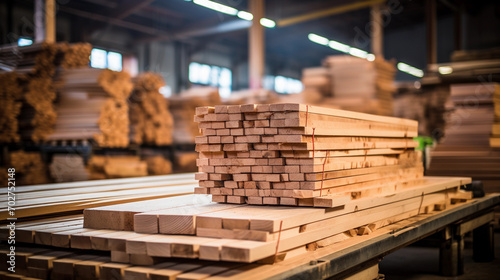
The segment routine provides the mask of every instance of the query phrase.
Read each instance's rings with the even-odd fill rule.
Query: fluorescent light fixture
[[[401,71],[417,77],[423,77],[424,73],[421,69],[416,68],[405,63],[400,62],[400,63],[397,64],[397,68]]]
[[[266,18],[261,18],[260,20],[260,24],[265,27],[272,28],[274,28],[276,24],[274,21]]]
[[[340,43],[336,41],[330,40],[328,44],[330,47],[331,48],[345,53],[349,53],[350,49],[350,46]]]
[[[244,20],[251,21],[253,19],[253,15],[251,13],[244,11],[239,11],[237,14],[238,17]]]
[[[451,74],[453,72],[453,68],[449,66],[442,66],[438,68],[438,72],[443,75]]]
[[[349,51],[349,55],[350,53],[353,57],[354,56],[362,58],[367,58],[368,54],[367,52],[360,49],[354,48],[351,47]]]
[[[233,15],[234,16],[238,14],[238,10],[234,8],[218,3],[213,1],[205,0],[193,0],[194,3],[216,11],[224,13],[229,15]]]
[[[369,61],[374,61],[375,59],[375,55],[370,53],[370,54],[367,55],[366,59]]]
[[[323,45],[325,45],[325,46],[329,44],[329,40],[326,38],[313,33],[311,33],[308,35],[308,39],[313,42]]]
[[[28,38],[19,38],[18,41],[18,46],[27,46],[32,44],[33,42],[34,41]]]

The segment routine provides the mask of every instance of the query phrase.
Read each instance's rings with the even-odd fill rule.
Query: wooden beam
[[[252,25],[249,32],[249,85],[250,89],[258,89],[262,87],[262,80],[264,73],[265,50],[264,46],[265,44],[264,31],[264,27],[260,23],[260,19],[264,17],[264,0],[249,1],[249,9],[253,16]]]
[[[383,22],[381,10],[383,4],[376,4],[372,6],[370,15],[371,17],[371,49],[373,54],[377,57],[384,57],[383,54]]]
[[[436,0],[426,0],[426,8],[425,6],[426,12],[426,40],[427,62],[427,66],[437,63],[437,25],[436,4]]]
[[[56,20],[55,1],[53,0],[45,0],[45,34],[46,36],[45,41],[47,42],[54,43],[56,40]]]
[[[326,9],[314,12],[292,17],[283,19],[278,21],[277,26],[282,27],[304,22],[329,16],[359,9],[368,7],[373,5],[378,4],[385,2],[385,0],[369,0],[367,1],[362,1],[340,6],[333,7],[329,9]]]

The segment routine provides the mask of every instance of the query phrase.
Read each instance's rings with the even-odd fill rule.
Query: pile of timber
[[[196,172],[197,170],[196,162],[198,158],[198,153],[195,151],[187,151],[175,150],[174,153],[174,159],[173,157],[174,163],[174,171],[175,173]]]
[[[145,72],[134,79],[134,90],[130,98],[130,114],[129,112],[131,127],[131,141],[138,144],[146,144],[159,146],[172,144],[173,124],[173,118],[168,109],[168,101],[159,91],[161,87],[165,86],[165,82],[160,75],[150,72]]]
[[[195,176],[201,183],[196,193],[211,194],[213,201],[240,204],[297,205],[304,206],[333,207],[336,202],[351,198],[351,193],[355,191],[359,197],[377,193],[393,193],[400,188],[407,187],[419,182],[419,178],[423,176],[423,169],[420,152],[413,150],[418,145],[412,138],[417,136],[418,125],[416,121],[379,116],[299,104],[249,104],[245,105],[220,105],[213,107],[200,107],[196,109],[195,121],[199,123],[203,135],[196,138],[196,149],[199,153],[198,165],[200,173]],[[392,187],[380,187],[386,183],[392,183]]]
[[[2,73],[0,76],[8,75],[7,79],[0,77],[3,87],[10,87],[13,93],[21,92],[21,94],[15,94],[15,105],[12,98],[7,99],[7,103],[2,105],[6,107],[2,116],[2,122],[9,119],[18,118],[18,122],[12,122],[8,131],[9,138],[7,142],[17,142],[21,139],[31,140],[37,142],[44,141],[51,132],[57,116],[54,106],[56,98],[56,92],[54,86],[54,77],[59,66],[66,68],[76,68],[88,65],[91,48],[91,44],[74,44],[70,45],[66,43],[42,43],[23,47],[11,46],[0,49],[0,62],[10,66],[13,73]]]
[[[19,218],[51,214],[59,214],[72,211],[81,211],[86,208],[117,204],[152,199],[156,199],[193,193],[194,187],[197,185],[195,180],[193,174],[181,174],[177,175],[169,175],[119,179],[112,179],[88,181],[37,185],[26,185],[24,184],[20,187],[16,187],[16,194],[15,217]],[[4,220],[9,217],[7,206],[7,198],[3,197],[4,202],[0,208],[0,219]],[[0,190],[7,194],[7,187],[4,187]],[[21,172],[21,167],[18,171],[19,166],[15,166],[17,177],[17,172]]]
[[[148,164],[137,156],[105,156],[93,155],[88,162],[87,169],[90,175],[90,179],[107,179],[116,178],[137,177],[148,176]]]
[[[469,176],[476,180],[481,180],[487,192],[495,192],[500,190],[500,151],[495,150],[495,144],[498,138],[494,138],[498,133],[498,126],[495,122],[500,116],[495,110],[494,101],[500,97],[500,86],[495,83],[483,83],[479,84],[461,84],[451,85],[450,101],[453,111],[448,115],[444,134],[444,138],[431,153],[431,162],[427,175],[440,175],[455,176],[462,175]]]
[[[373,61],[350,56],[330,56],[325,59],[323,67],[304,69],[302,81],[305,90],[302,93],[304,101],[308,104],[326,106],[330,107],[334,106],[338,106],[342,109],[382,115],[393,115],[393,95],[396,90],[394,83],[394,78],[396,71],[394,63],[377,58]]]
[[[9,161],[8,168],[15,168],[16,180],[18,186],[33,184],[42,184],[50,182],[47,165],[45,163],[42,159],[40,152],[27,152],[22,150],[10,152],[10,157]]]
[[[173,167],[172,166],[172,162],[161,155],[157,155],[153,156],[145,157],[144,160],[146,162],[148,175],[164,175],[171,174],[172,172]]]
[[[8,72],[6,73],[0,73],[0,98],[3,102],[0,102],[0,128],[1,132],[0,137],[0,142],[4,143],[19,142],[20,140],[18,119],[23,103],[23,89],[20,81],[24,77],[16,72]]]
[[[384,195],[374,195],[346,201],[338,207],[324,208],[222,204],[210,202],[210,196],[199,194],[102,207],[84,209],[84,229],[95,241],[106,246],[113,256],[126,262],[133,256],[145,259],[157,257],[172,258],[182,258],[250,263],[268,258],[279,258],[285,254],[295,255],[305,253],[307,248],[316,248],[344,240],[347,234],[351,236],[367,234],[380,227],[424,213],[449,208],[451,204],[471,198],[471,193],[460,191],[460,186],[470,182],[470,178],[425,177],[419,184],[409,188],[404,188],[390,196]]]
[[[42,279],[74,279],[176,279],[180,280],[207,279],[245,280],[281,278],[305,274],[297,274],[297,268],[310,268],[312,262],[316,263],[319,258],[332,262],[343,262],[347,264],[333,271],[326,272],[320,271],[313,276],[319,278],[339,273],[354,265],[363,271],[353,274],[349,279],[375,279],[379,276],[377,264],[365,271],[365,266],[359,264],[372,259],[376,259],[393,247],[405,246],[407,240],[412,242],[440,227],[470,216],[471,207],[483,209],[499,203],[499,194],[472,201],[450,205],[443,212],[441,207],[423,209],[418,216],[407,218],[403,215],[380,221],[369,226],[364,226],[285,251],[280,249],[293,246],[290,240],[291,235],[283,230],[280,242],[269,242],[269,246],[260,246],[259,250],[246,248],[251,255],[241,255],[240,258],[256,258],[272,251],[271,257],[254,263],[246,264],[213,260],[229,259],[237,241],[242,246],[235,249],[242,251],[247,246],[266,243],[261,242],[174,235],[142,234],[129,231],[101,230],[82,227],[83,219],[81,215],[75,215],[22,222],[16,221],[16,241],[29,244],[16,244],[16,275],[10,274],[9,277],[23,278],[17,275],[25,275]],[[264,219],[269,218],[261,213],[248,222],[250,226],[264,228]],[[9,248],[0,246],[0,263],[6,272]],[[310,239],[315,228],[310,230],[306,227],[301,229],[304,235],[297,243]],[[491,212],[476,218],[485,223],[493,218]],[[7,238],[9,232],[7,227],[1,227],[0,234],[1,238]],[[226,214],[223,226],[235,225]],[[180,256],[185,259],[158,257],[154,256],[159,255]],[[290,224],[291,217],[286,217],[282,224]],[[470,221],[461,225],[460,229],[464,228]],[[337,226],[332,226],[333,231],[337,232]],[[211,261],[201,261],[195,258],[205,259]],[[268,248],[274,245],[274,251]],[[134,210],[140,209],[136,204]],[[349,223],[356,224],[352,219]],[[184,220],[188,220],[187,214]]]
[[[53,155],[51,163],[49,166],[49,169],[51,177],[55,182],[63,182],[84,181],[89,179],[89,175],[85,165],[84,160],[82,156],[78,154],[66,153],[68,154],[59,154]]]
[[[235,91],[231,92],[230,96],[224,99],[224,103],[229,105],[233,105],[250,104],[250,103],[257,104],[264,104],[277,103],[279,100],[279,96],[272,91],[265,89],[247,89],[245,90]]]
[[[129,132],[128,99],[133,87],[129,74],[125,72],[117,72],[106,69],[81,68],[83,69],[62,70],[58,76],[57,89],[59,96],[57,107],[57,113],[58,117],[55,123],[54,132],[48,136],[46,140],[92,140],[96,142],[97,146],[114,148],[121,147],[127,147],[129,143]]]
[[[174,127],[173,142],[179,144],[193,144],[195,141],[195,136],[200,136],[198,126],[192,120],[195,113],[195,108],[202,106],[209,106],[212,104],[220,104],[221,102],[219,93],[217,88],[211,87],[194,87],[190,89],[182,92],[169,98],[170,104],[170,111],[174,119]]]

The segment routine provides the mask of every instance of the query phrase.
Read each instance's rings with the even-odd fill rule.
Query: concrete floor
[[[457,277],[445,277],[439,275],[439,248],[420,247],[412,246],[401,249],[387,256],[379,263],[380,273],[385,275],[385,279],[390,280],[410,279],[411,280],[439,280],[450,279],[465,280],[500,279],[500,232],[495,232],[495,258],[492,262],[484,263],[477,263],[472,260],[472,249],[471,238],[465,239],[464,262],[464,266],[465,274]]]

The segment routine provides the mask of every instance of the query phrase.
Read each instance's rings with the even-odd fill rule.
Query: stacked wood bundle
[[[217,88],[209,87],[194,87],[170,98],[170,111],[174,118],[174,127],[173,142],[179,144],[193,144],[195,141],[195,137],[200,135],[198,127],[192,120],[196,107],[205,106],[209,106],[212,104],[220,104],[221,102],[219,93]]]
[[[474,179],[482,181],[487,192],[500,192],[500,151],[494,151],[495,137],[495,121],[500,115],[495,114],[494,99],[500,97],[500,86],[494,83],[483,84],[459,84],[451,86],[450,101],[452,110],[446,118],[446,125],[443,139],[431,153],[431,163],[427,175],[461,175],[470,176]]]
[[[43,161],[40,152],[27,152],[20,150],[10,153],[10,162],[8,166],[10,168],[15,168],[16,177],[17,185],[42,184],[50,182],[48,174],[48,170],[46,165]]]
[[[78,210],[82,210],[89,207],[94,207],[152,199],[189,194],[193,193],[195,182],[193,174],[180,174],[178,175],[152,176],[136,178],[98,180],[40,185],[24,185],[20,188],[16,188],[16,217],[18,218],[60,213]],[[4,220],[9,217],[8,213],[7,202],[0,207],[0,219]],[[19,166],[15,166],[16,170],[16,182],[18,173],[24,170]],[[7,185],[1,190],[7,194]],[[21,185],[20,181],[17,185]]]
[[[330,56],[325,59],[323,67],[304,69],[302,82],[304,86],[304,90],[302,94],[306,103],[316,105],[320,105],[330,107],[338,106],[343,109],[382,115],[393,115],[393,94],[396,89],[393,83],[396,70],[394,64],[381,58],[377,58],[373,61],[350,56]]]
[[[165,84],[163,78],[159,75],[151,72],[147,72],[139,75],[134,81],[134,91],[130,98],[131,103],[130,108],[131,136],[132,142],[139,144],[146,144],[159,146],[172,144],[173,122],[173,118],[168,109],[168,101],[159,91]]]
[[[196,161],[198,157],[198,153],[195,151],[182,151],[176,150],[174,153],[174,171],[175,173],[196,172],[197,170]]]
[[[4,143],[17,142],[20,140],[18,129],[18,117],[21,111],[23,95],[23,89],[20,83],[21,75],[15,72],[8,72],[4,73],[0,73],[0,98],[3,102],[0,102],[0,128],[1,132],[0,137],[0,142]]]
[[[418,144],[411,138],[417,136],[418,125],[416,121],[358,113],[299,104],[249,104],[245,105],[223,105],[197,108],[195,118],[203,134],[196,138],[196,150],[200,153],[198,159],[200,187],[196,192],[212,194],[212,200],[218,202],[281,205],[317,206],[321,207],[334,205],[338,199],[350,198],[352,192],[356,191],[358,197],[376,193],[392,193],[403,186],[415,184],[423,174],[421,154],[413,149]],[[380,184],[393,182],[393,187],[379,189]]]
[[[106,69],[97,69],[85,68],[61,71],[57,83],[59,97],[57,109],[58,118],[55,123],[54,132],[48,136],[47,140],[93,140],[101,147],[126,147],[129,143],[129,130],[128,99],[133,87],[129,74],[125,72],[117,72]]]
[[[11,75],[10,81],[3,81],[10,78],[0,78],[1,85],[9,88],[14,93],[20,90],[23,95],[16,95],[17,100],[23,100],[20,111],[17,115],[13,113],[18,111],[19,103],[13,105],[11,99],[7,99],[7,103],[1,105],[8,107],[5,111],[7,118],[2,116],[2,121],[19,116],[19,123],[11,122],[11,126],[18,126],[20,131],[14,134],[10,138],[10,142],[22,139],[27,139],[37,142],[47,139],[48,135],[52,133],[57,116],[54,106],[56,98],[56,94],[54,86],[54,78],[58,66],[62,66],[65,68],[76,68],[84,66],[88,66],[90,52],[92,48],[90,44],[75,44],[69,45],[66,43],[57,44],[49,43],[42,43],[24,47],[15,47],[3,48],[0,52],[0,61],[11,66],[15,74],[8,73],[2,75]],[[17,82],[11,77],[17,75]]]
[[[272,91],[264,89],[246,89],[248,90],[233,91],[229,97],[224,100],[225,104],[235,105],[248,104],[252,103],[255,104],[269,104],[278,102],[279,98],[277,94]]]
[[[87,167],[90,174],[90,179],[107,179],[116,178],[137,177],[148,176],[148,164],[137,156],[99,156],[93,155],[89,160]]]
[[[144,159],[147,165],[147,170],[149,175],[162,175],[171,174],[172,172],[172,162],[161,155],[157,155],[155,156],[151,156]]]
[[[347,279],[378,279],[378,266],[363,265],[368,260],[378,260],[379,256],[418,240],[426,235],[439,230],[444,226],[451,225],[461,229],[460,234],[470,232],[474,227],[467,223],[472,208],[483,210],[486,203],[499,204],[499,195],[491,196],[451,206],[444,211],[434,211],[408,219],[403,216],[381,220],[375,224],[354,229],[320,240],[288,250],[281,250],[297,244],[303,244],[313,236],[319,235],[316,227],[304,227],[300,229],[302,235],[300,239],[291,240],[291,229],[283,230],[279,241],[266,242],[244,241],[173,235],[166,236],[110,230],[99,230],[82,227],[82,215],[74,215],[24,222],[16,221],[16,241],[21,244],[16,246],[16,273],[9,276],[21,279],[21,274],[42,279],[97,279],[96,274],[101,279],[208,279],[245,280],[299,277],[306,274],[313,280],[338,275],[352,275]],[[346,265],[327,271],[312,265],[319,259],[334,262],[343,261]],[[271,257],[249,264],[219,261],[222,259],[234,261],[237,251],[244,251],[250,253],[239,255],[240,259],[255,259],[267,254]],[[264,228],[263,219],[272,217],[254,215],[247,223],[254,228]],[[492,213],[488,212],[473,220],[488,223],[492,218]],[[0,251],[1,261],[6,262],[9,251],[7,247]],[[9,233],[7,226],[0,229],[0,235],[7,237]],[[355,274],[345,272],[350,266],[362,271]],[[235,225],[227,216],[223,221],[223,226]],[[339,224],[330,225],[332,232],[338,232]],[[287,216],[283,222],[283,228],[290,223],[291,218]],[[128,204],[135,209],[141,208],[138,204]],[[173,257],[168,259],[155,257],[159,255]],[[175,211],[188,207],[178,207],[171,209]],[[357,223],[356,219],[347,221],[351,224]],[[211,261],[201,261],[187,258],[197,258]],[[448,218],[449,222],[442,222],[443,218]],[[97,251],[106,251],[105,256]],[[295,216],[303,221],[307,218]],[[325,220],[325,226],[332,221]],[[372,211],[371,215],[375,216],[376,211]],[[185,259],[176,259],[177,255]],[[233,248],[239,243],[241,247]],[[251,232],[262,232],[260,229]],[[250,249],[250,245],[258,247]]]
[[[83,158],[77,154],[69,154],[59,154],[53,155],[51,165],[50,163],[49,169],[51,177],[55,182],[62,182],[83,181],[88,180],[89,176],[88,172],[87,172]]]
[[[103,207],[85,209],[83,223],[86,231],[101,244],[99,248],[112,251],[111,255],[121,256],[125,262],[134,255],[147,259],[157,257],[201,259],[214,261],[253,262],[269,258],[280,258],[286,255],[294,255],[305,253],[307,248],[312,249],[345,240],[348,236],[365,235],[383,226],[424,213],[452,208],[454,203],[472,198],[471,193],[458,190],[462,184],[470,183],[470,178],[434,178],[424,178],[421,183],[410,188],[402,189],[392,195],[374,195],[364,198],[347,201],[335,208],[319,208],[260,206],[210,203],[209,196],[199,195],[191,195],[152,201],[146,201]],[[123,232],[109,232],[116,229]]]
[[[442,135],[445,125],[445,121],[444,117],[447,111],[447,107],[445,105],[449,97],[449,85],[428,86],[424,86],[420,88],[415,88],[414,82],[408,83],[399,83],[398,88],[398,93],[394,98],[394,116],[396,117],[417,120],[419,124],[419,135],[433,136],[434,138],[439,139]]]

